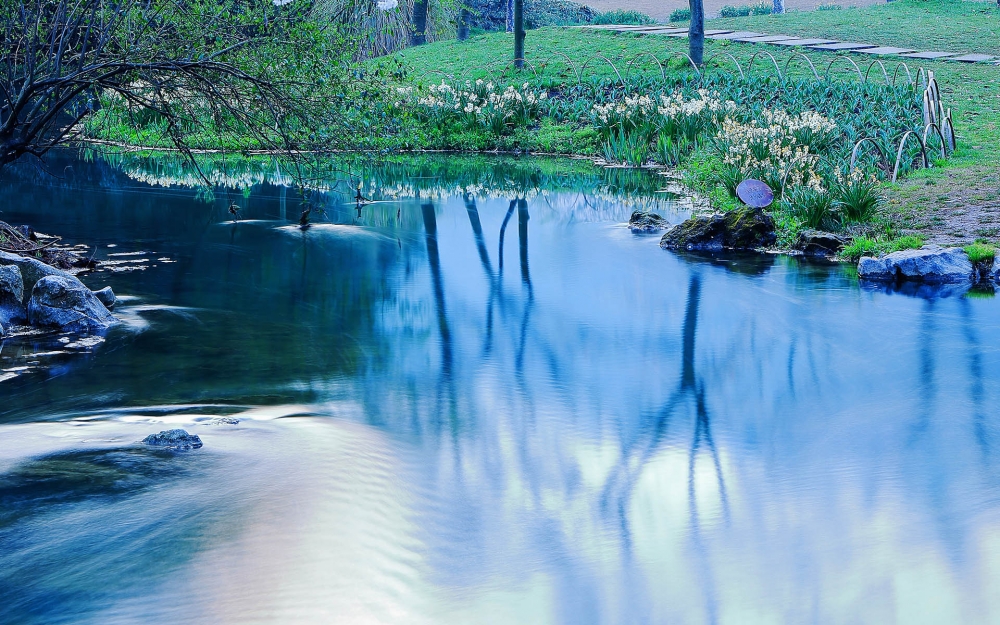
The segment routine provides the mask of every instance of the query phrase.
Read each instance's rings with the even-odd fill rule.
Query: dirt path
[[[688,8],[688,0],[587,0],[582,3],[599,11],[606,11],[618,9],[630,9],[642,12],[652,17],[658,21],[666,22],[671,12],[679,8]],[[843,7],[854,6],[867,6],[879,3],[878,0],[785,0],[786,10],[812,10],[823,4],[837,4]],[[705,9],[707,17],[715,17],[723,6],[728,5],[737,6],[741,5],[754,4],[756,0],[705,0]]]

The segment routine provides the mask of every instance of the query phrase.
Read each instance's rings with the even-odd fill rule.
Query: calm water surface
[[[658,249],[658,237],[634,235],[622,226],[634,206],[652,207],[676,222],[685,212],[662,193],[630,198],[571,178],[552,189],[533,179],[486,184],[403,166],[368,192],[383,201],[356,212],[343,194],[321,193],[326,219],[305,233],[294,227],[301,204],[276,176],[206,204],[190,187],[149,185],[171,181],[160,172],[77,162],[61,181],[38,185],[7,176],[1,218],[97,245],[97,257],[149,268],[85,276],[90,287],[110,285],[126,300],[117,312],[128,322],[91,354],[51,356],[54,366],[33,369],[23,341],[3,345],[0,416],[0,623],[1000,623],[1000,301],[927,291],[915,295],[863,288],[846,268],[777,257],[683,257]],[[202,436],[204,449],[179,454],[142,449],[135,440],[174,426]],[[226,223],[231,200],[243,205],[243,223]],[[239,418],[239,425],[212,424],[220,415]],[[502,180],[507,162],[489,173]]]

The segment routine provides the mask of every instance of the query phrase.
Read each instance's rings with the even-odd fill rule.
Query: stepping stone
[[[908,58],[919,59],[925,59],[929,60],[957,56],[957,53],[929,51],[919,52],[904,54],[900,55]]]
[[[913,52],[915,51],[911,49],[906,49],[888,46],[884,46],[880,47],[850,50],[853,52],[865,54],[882,55],[892,55]]]
[[[734,32],[730,30],[705,30],[705,36],[708,37],[711,35],[715,35],[726,34]],[[679,33],[667,34],[668,37],[682,38],[688,36],[688,31],[684,31]]]
[[[792,39],[793,37],[778,35],[773,35],[771,36],[764,36],[748,38],[739,38],[733,40],[735,41],[749,43],[770,43]]]
[[[811,46],[835,43],[835,40],[819,39],[802,39],[796,38],[794,39],[787,39],[787,40],[771,42],[773,45],[788,46]]]
[[[835,43],[812,46],[809,47],[816,50],[841,51],[854,50],[866,48],[871,48],[878,47],[872,44],[868,44],[845,42],[841,42],[839,43]]]
[[[744,38],[749,38],[765,36],[765,34],[748,31],[737,31],[728,33],[712,35],[707,35],[706,38],[721,40],[728,40]]]
[[[970,63],[983,62],[991,60],[997,57],[992,55],[978,54],[968,54],[964,55],[948,58],[949,61],[957,61]]]

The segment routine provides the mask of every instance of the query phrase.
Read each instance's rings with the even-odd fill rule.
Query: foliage
[[[655,20],[640,11],[628,9],[616,9],[596,14],[590,23],[598,25],[609,24],[644,25],[655,24]]]
[[[881,190],[877,178],[872,174],[865,176],[861,169],[856,169],[845,175],[837,168],[831,190],[834,201],[844,221],[849,222],[863,223],[872,221],[876,215],[882,200]]]
[[[772,5],[770,4],[761,2],[756,4],[739,6],[726,5],[721,8],[719,15],[724,18],[743,17],[753,15],[768,15],[772,13]]]
[[[841,5],[833,3],[825,3],[817,6],[817,10],[822,11],[827,11],[840,10],[843,8]]]
[[[964,250],[968,255],[971,262],[976,263],[984,262],[988,261],[993,262],[996,252],[996,247],[991,244],[979,242],[974,243],[964,247]]]
[[[846,259],[855,262],[864,256],[874,256],[909,249],[920,249],[924,244],[923,238],[911,235],[896,237],[889,234],[881,237],[869,237],[863,236],[855,237],[851,243],[841,252],[841,256]]]
[[[275,3],[270,0],[206,0],[186,4],[163,0],[30,0],[0,4],[0,46],[4,51],[0,65],[0,167],[25,154],[42,156],[51,148],[77,138],[82,129],[112,141],[168,144],[190,154],[190,143],[211,135],[232,149],[277,149],[291,151],[350,144],[359,134],[357,115],[368,112],[365,106],[353,106],[354,113],[342,114],[355,93],[367,90],[368,78],[341,68],[351,61],[351,42],[335,23],[313,20],[314,2]]]
[[[830,229],[837,220],[833,196],[827,191],[806,186],[800,186],[792,189],[781,199],[781,207],[783,211],[793,216],[805,227],[817,229]]]
[[[691,12],[690,8],[679,8],[672,11],[669,16],[669,21],[670,23],[689,21],[691,18]]]

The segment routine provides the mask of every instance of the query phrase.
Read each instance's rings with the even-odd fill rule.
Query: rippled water
[[[659,249],[657,236],[634,235],[621,225],[637,201],[677,221],[685,213],[661,193],[634,200],[567,185],[518,198],[502,185],[443,184],[387,187],[360,215],[338,195],[325,195],[326,220],[306,232],[288,225],[300,211],[290,192],[263,180],[248,194],[200,202],[192,189],[155,187],[97,165],[79,163],[64,182],[35,185],[9,178],[0,189],[8,200],[1,218],[97,245],[99,258],[145,260],[146,270],[97,273],[84,280],[128,296],[118,312],[128,323],[90,354],[62,355],[33,366],[25,342],[4,344],[0,368],[17,369],[0,389],[0,623],[1000,623],[1000,306],[995,299],[923,291],[920,297],[861,286],[848,268],[773,256],[683,257]],[[187,454],[156,451],[133,444],[148,433],[179,426],[203,438],[204,448]],[[244,207],[242,224],[227,223],[226,205],[234,199]]]

